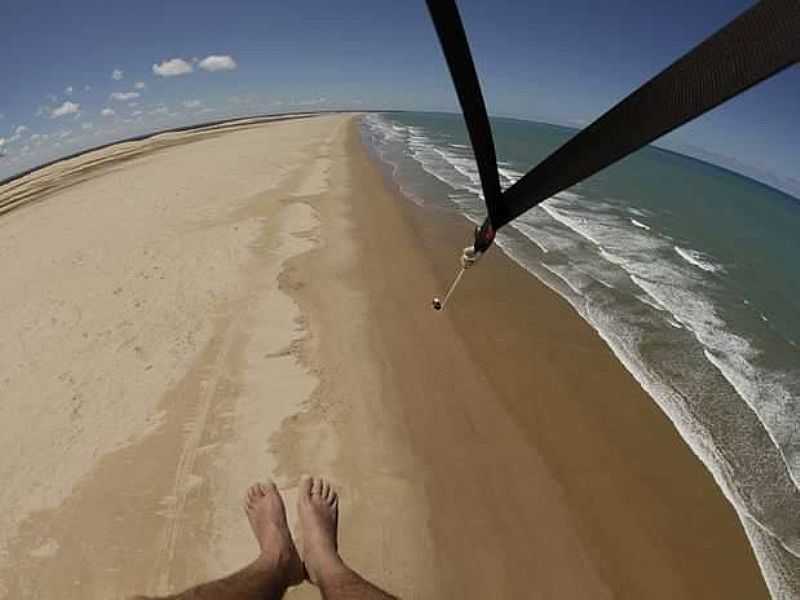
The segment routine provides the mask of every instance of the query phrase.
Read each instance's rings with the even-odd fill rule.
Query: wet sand
[[[246,484],[260,477],[274,477],[292,507],[297,479],[303,472],[326,473],[341,489],[341,553],[368,577],[407,598],[763,598],[767,592],[735,513],[671,425],[596,335],[568,305],[495,249],[467,276],[447,312],[432,312],[429,299],[448,283],[471,228],[457,218],[412,206],[388,184],[360,142],[354,121],[342,115],[236,129],[164,148],[94,170],[91,176],[0,218],[0,263],[10,290],[0,298],[0,364],[0,475],[0,598],[102,598],[171,591],[239,567],[256,552],[240,504]],[[290,592],[290,597],[316,597],[305,585]]]

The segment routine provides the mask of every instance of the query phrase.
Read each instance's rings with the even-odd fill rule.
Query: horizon
[[[0,7],[0,18],[10,24],[9,58],[0,68],[0,78],[19,83],[0,92],[0,180],[87,149],[159,131],[254,115],[318,109],[439,112],[460,113],[443,57],[423,3],[366,5],[348,0],[332,8],[320,0],[306,0],[312,19],[280,4],[234,2],[224,6],[228,27],[220,28],[217,7],[208,0],[192,2],[181,0],[166,4],[146,1],[138,9],[88,2],[72,8],[48,1],[31,7],[15,1]],[[618,0],[598,14],[589,0],[564,0],[556,6],[543,4],[521,7],[507,0],[492,8],[476,0],[463,0],[459,3],[490,114],[580,129],[750,5],[740,0],[714,0],[693,11],[651,3],[641,6]],[[800,73],[791,68],[651,144],[747,177],[799,199],[800,183],[795,163],[797,144],[792,134],[800,123],[792,101],[800,97]]]
[[[448,115],[463,118],[462,112],[453,111],[420,111],[401,109],[338,108],[312,111],[298,111],[274,113],[253,114],[199,122],[187,125],[157,129],[120,139],[116,139],[94,146],[87,147],[34,166],[0,179],[0,187],[43,169],[63,161],[73,159],[89,153],[102,150],[118,144],[143,140],[170,132],[189,131],[239,121],[263,119],[267,120],[277,117],[291,117],[303,115],[315,116],[327,114],[348,113],[416,113]],[[800,203],[800,196],[781,189],[761,180],[723,165],[676,150],[651,143],[641,148],[637,153],[648,148],[678,156],[685,159],[695,161],[726,172],[767,188],[786,197],[795,202]],[[566,129],[577,133],[581,129],[568,125],[518,117],[489,114],[489,119],[509,119]],[[531,169],[537,165],[531,164]]]

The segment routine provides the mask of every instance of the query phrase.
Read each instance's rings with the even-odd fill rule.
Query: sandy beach
[[[292,526],[297,482],[302,473],[324,474],[336,483],[342,499],[340,545],[343,556],[367,577],[405,598],[765,598],[769,596],[736,514],[671,424],[595,333],[568,305],[495,248],[465,280],[451,309],[432,312],[429,299],[447,285],[472,228],[456,216],[416,207],[394,189],[360,142],[355,115],[324,115],[169,134],[111,147],[50,166],[0,188],[0,331],[0,598],[123,598],[137,592],[166,593],[233,571],[254,557],[256,548],[241,507],[245,487],[254,480],[272,477],[287,499]],[[290,591],[289,598],[317,597],[306,584]]]

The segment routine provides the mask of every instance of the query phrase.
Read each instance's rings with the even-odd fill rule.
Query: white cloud
[[[94,128],[93,123],[89,122],[85,122],[81,124],[82,129],[85,130],[90,130]]]
[[[91,86],[87,84],[87,85],[84,86],[84,90],[85,92],[89,92],[91,90]]]
[[[131,113],[132,116],[139,116],[143,114],[144,113],[140,110],[136,110]]]
[[[74,90],[73,86],[67,86],[65,89],[65,94],[68,95],[72,95],[72,94]]]
[[[235,60],[230,56],[226,55],[210,55],[203,59],[198,64],[199,68],[210,72],[231,70],[235,70],[238,66]]]
[[[30,147],[27,145],[25,145],[22,149],[22,153],[24,154],[28,154],[30,151]]]
[[[157,115],[164,114],[168,113],[168,110],[166,106],[162,105],[160,105],[149,111],[150,116],[151,115]]]
[[[13,134],[9,139],[8,142],[15,142],[21,139],[22,135],[29,130],[27,126],[23,125],[19,125],[21,126],[16,127]]]
[[[182,103],[185,108],[198,108],[202,106],[202,102],[199,100],[193,99],[195,100],[189,100],[185,101]]]
[[[53,103],[57,102],[58,99],[56,95],[52,94],[47,94],[47,97],[49,101]]]
[[[60,139],[64,139],[69,137],[73,134],[71,130],[63,130],[58,133],[58,138]]]
[[[152,70],[155,75],[163,77],[169,77],[187,74],[193,72],[193,66],[182,58],[173,58],[162,62],[159,64],[152,64]]]
[[[139,103],[137,102],[131,102],[127,105],[132,108],[138,107]]]
[[[122,79],[124,74],[122,70],[120,69],[114,69],[111,76],[113,80],[114,80],[118,81]]]
[[[118,101],[126,101],[141,97],[138,92],[130,92],[115,92],[110,95],[110,99]]]
[[[70,114],[77,113],[81,105],[69,101],[65,101],[62,105],[52,110],[50,113],[51,118],[56,118]]]
[[[110,117],[115,115],[115,111],[113,109],[109,108],[105,108],[101,111],[101,115],[105,117]]]
[[[143,90],[147,87],[146,86],[145,82],[141,81],[139,81],[135,83],[134,88],[138,90]]]

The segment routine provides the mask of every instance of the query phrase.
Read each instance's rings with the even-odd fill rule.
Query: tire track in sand
[[[237,321],[233,320],[226,325],[220,339],[215,340],[210,349],[214,358],[208,368],[208,374],[203,378],[195,416],[192,423],[185,427],[187,434],[176,466],[172,494],[163,500],[168,507],[166,513],[168,517],[158,552],[158,564],[162,566],[157,585],[159,593],[165,593],[169,588],[171,569],[189,495],[201,480],[194,474],[195,466],[201,444],[206,435],[213,401],[218,396],[225,367],[226,359],[230,353],[235,335]]]

